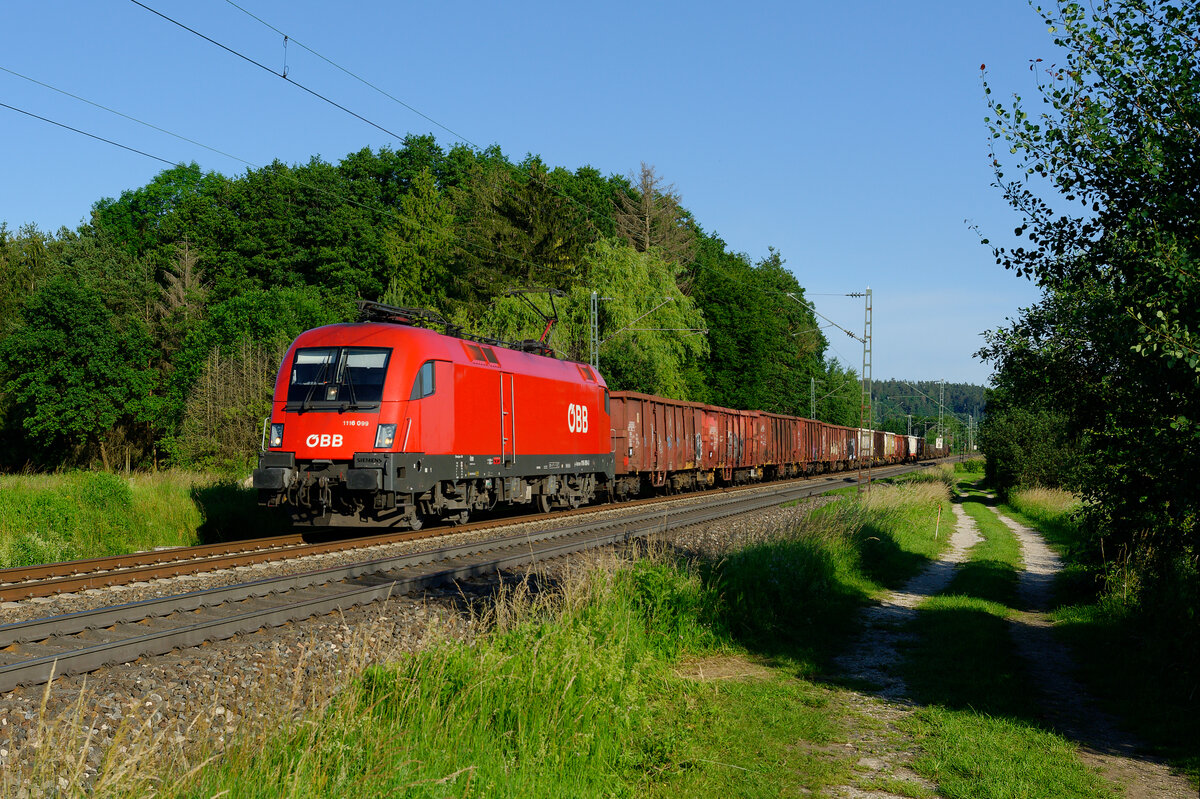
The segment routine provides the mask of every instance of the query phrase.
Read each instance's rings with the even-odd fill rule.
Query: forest
[[[95,202],[84,225],[55,232],[0,226],[0,469],[30,471],[94,465],[107,469],[148,469],[166,466],[238,468],[257,452],[278,360],[291,339],[305,328],[355,319],[359,298],[433,310],[469,331],[506,340],[538,338],[553,289],[558,320],[549,342],[560,358],[589,359],[591,294],[598,298],[600,368],[614,390],[638,390],[683,399],[808,416],[813,398],[819,419],[857,426],[861,388],[855,371],[826,356],[826,342],[780,252],[755,262],[703,228],[650,165],[628,176],[603,176],[593,168],[551,168],[532,155],[516,163],[495,148],[441,147],[433,137],[412,135],[395,148],[362,149],[332,164],[318,158],[297,166],[277,163],[230,178],[189,163],[164,170],[147,185]],[[901,432],[906,420],[897,416],[887,422]]]

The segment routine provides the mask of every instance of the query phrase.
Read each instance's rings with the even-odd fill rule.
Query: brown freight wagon
[[[819,462],[818,454],[821,443],[821,423],[809,419],[762,412],[760,416],[767,426],[767,441],[763,463],[767,479],[790,478],[813,473],[815,469],[814,462]]]
[[[735,410],[632,392],[611,392],[610,413],[615,461],[614,496],[623,498],[656,489],[680,491],[761,480],[763,475],[762,459],[769,446],[769,425],[758,412]]]

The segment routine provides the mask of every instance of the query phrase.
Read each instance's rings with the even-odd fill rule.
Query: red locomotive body
[[[288,350],[276,380],[269,445],[252,479],[266,504],[288,504],[299,521],[329,523],[343,518],[419,527],[429,515],[464,521],[470,512],[503,503],[533,503],[542,508],[574,506],[590,501],[613,474],[607,390],[602,377],[585,365],[487,343],[453,337],[412,325],[370,322],[327,326],[303,333]]]
[[[471,512],[505,504],[533,504],[541,510],[576,506],[598,498],[619,499],[656,491],[680,491],[847,469],[857,464],[896,462],[942,454],[926,440],[766,412],[731,409],[632,392],[609,393],[602,377],[585,364],[555,359],[537,342],[514,345],[479,338],[444,335],[417,325],[438,319],[428,312],[363,303],[363,314],[378,321],[327,326],[303,333],[288,349],[277,378],[268,441],[252,478],[263,504],[288,507],[298,522],[317,524],[357,522],[420,528],[430,516],[465,522]]]

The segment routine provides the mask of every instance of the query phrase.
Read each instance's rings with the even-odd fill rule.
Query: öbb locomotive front
[[[252,478],[263,505],[288,507],[297,522],[315,524],[364,523],[419,528],[431,517],[464,522],[472,512],[508,503],[531,504],[542,511],[588,503],[612,481],[613,470],[607,388],[600,374],[584,364],[547,357],[536,343],[521,350],[483,339],[445,335],[418,325],[420,312],[364,303],[365,322],[325,326],[301,334],[286,352],[276,381],[268,440]]]

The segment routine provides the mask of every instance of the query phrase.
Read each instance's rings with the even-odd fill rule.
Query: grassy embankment
[[[168,546],[184,546],[236,536],[261,535],[281,528],[275,516],[261,515],[255,504],[254,492],[224,478],[199,473],[171,472],[125,476],[99,472],[74,472],[65,474],[0,476],[0,568],[120,554]]]
[[[1191,619],[1188,630],[1173,626],[1165,619],[1147,618],[1137,603],[1138,584],[1123,574],[1110,576],[1108,592],[1104,592],[1095,566],[1079,562],[1078,553],[1084,550],[1083,532],[1077,522],[1078,499],[1065,491],[1042,489],[1016,491],[1000,509],[1024,525],[1040,530],[1066,564],[1056,586],[1060,605],[1053,615],[1057,632],[1071,646],[1086,686],[1131,730],[1189,778],[1194,786],[1200,787],[1200,688],[1195,681],[1195,663],[1180,663],[1181,652],[1196,648],[1183,640],[1198,635],[1196,597],[1181,593],[1172,600],[1179,606],[1166,616],[1172,619]]]
[[[153,727],[130,717],[120,752],[110,754],[90,784],[105,795],[254,796],[406,795],[411,796],[759,796],[812,792],[834,784],[879,785],[875,772],[858,774],[842,743],[873,721],[863,718],[844,690],[827,683],[831,659],[854,633],[852,618],[864,602],[906,582],[946,545],[949,512],[937,528],[937,505],[947,511],[944,485],[916,482],[898,487],[879,486],[864,503],[848,498],[825,506],[769,540],[754,542],[705,561],[683,562],[667,551],[580,574],[532,593],[521,585],[489,606],[469,643],[447,641],[416,654],[378,651],[364,631],[361,667],[328,688],[329,701],[295,715],[297,695],[276,684],[261,697],[246,696],[246,706],[278,709],[245,721],[234,743],[220,752],[156,738]],[[914,729],[945,795],[1077,796],[1069,746],[1006,715],[1016,667],[1000,655],[981,655],[964,645],[918,656],[930,664],[969,659],[988,696],[1003,687],[990,716],[958,707],[973,686],[935,687]],[[62,762],[44,761],[49,784],[80,786],[78,723],[45,732],[45,750],[62,753]],[[973,592],[996,595],[994,575],[985,569],[987,589],[974,590],[971,577],[961,577],[954,589],[987,609],[967,608],[972,627],[989,618],[1002,625],[1003,606],[968,596]],[[1003,786],[1025,773],[1041,775],[1040,793],[983,793],[979,786]],[[921,632],[923,640],[954,647],[941,632]],[[985,559],[1005,561],[998,539]],[[991,647],[1001,639],[985,629],[978,634]],[[894,784],[891,789],[922,795],[914,785]],[[924,614],[939,625],[953,614]]]
[[[996,517],[973,475],[959,483],[966,495],[959,508],[974,520],[982,540],[967,551],[968,559],[942,593],[923,602],[910,630],[916,641],[907,654],[903,669],[912,697],[921,704],[910,729],[923,751],[914,765],[919,772],[938,783],[943,796],[991,799],[1006,797],[1091,797],[1116,795],[1076,759],[1074,744],[1043,728],[1038,721],[1039,695],[1026,673],[1026,667],[1013,648],[1009,623],[1016,601],[1017,572],[1021,567],[1021,549],[1013,533]]]
[[[938,502],[946,503],[945,487],[936,485],[878,489],[866,503],[835,501],[774,536],[700,562],[686,562],[667,550],[582,573],[532,592],[519,588],[499,598],[481,618],[477,637],[467,643],[448,641],[417,653],[383,652],[363,641],[364,664],[331,688],[329,701],[296,717],[287,685],[268,686],[261,697],[247,696],[237,742],[218,754],[157,737],[154,728],[130,717],[119,754],[110,754],[89,783],[109,795],[213,796],[352,795],[466,796],[753,796],[810,791],[852,780],[853,763],[842,753],[848,725],[861,723],[838,689],[813,680],[853,632],[853,614],[868,598],[907,579],[945,542],[934,538]],[[78,785],[79,745],[70,738],[83,725],[67,723],[45,733],[42,750],[64,755],[58,766],[47,759],[41,778],[53,785]]]
[[[372,653],[382,661],[359,672],[323,707],[297,722],[284,716],[241,731],[238,742],[204,765],[206,753],[168,747],[144,754],[147,765],[109,786],[135,795],[152,785],[164,796],[382,795],[431,796],[754,796],[802,793],[859,780],[841,744],[856,725],[866,724],[839,688],[816,681],[853,632],[852,616],[864,601],[906,581],[946,544],[946,526],[936,534],[937,505],[946,501],[945,487],[927,483],[877,488],[865,503],[844,499],[808,515],[792,529],[704,562],[683,562],[666,552],[580,574],[534,593],[518,588],[492,606],[479,625],[485,630],[469,643],[446,642],[416,654]],[[1023,743],[1018,754],[1007,752],[983,763],[993,780],[1057,755]],[[122,763],[139,756],[132,745]]]

